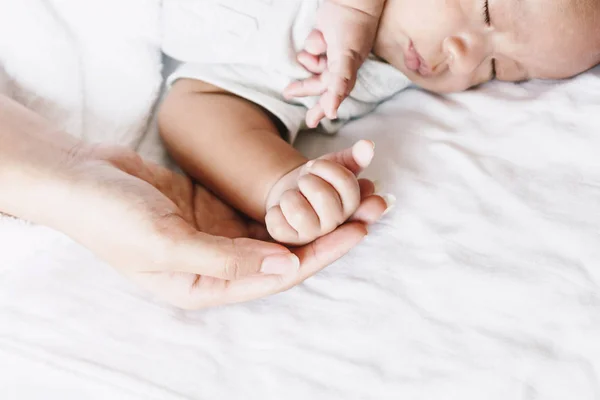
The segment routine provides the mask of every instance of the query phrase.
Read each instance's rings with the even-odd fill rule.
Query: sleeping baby
[[[353,217],[361,201],[361,185],[356,176],[373,160],[374,144],[362,140],[349,149],[309,161],[290,145],[299,131],[307,128],[333,134],[347,121],[366,115],[382,102],[411,85],[442,93],[464,90],[491,80],[520,81],[534,78],[559,79],[576,75],[600,63],[600,0],[213,0],[164,0],[164,51],[181,62],[167,82],[171,89],[159,112],[159,128],[169,152],[185,171],[249,217],[264,222],[271,236],[277,241],[294,245],[309,243]]]

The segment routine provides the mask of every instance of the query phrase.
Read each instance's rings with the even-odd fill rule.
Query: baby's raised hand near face
[[[361,204],[361,194],[371,195],[362,186],[371,182],[360,182],[356,176],[371,163],[374,155],[374,143],[367,141],[359,141],[351,148],[310,161],[282,177],[273,187],[267,199],[265,223],[269,233],[276,241],[293,245],[306,244],[332,231],[354,215],[359,207],[386,207],[386,204]],[[372,200],[377,201],[382,199],[375,196]]]
[[[350,93],[354,87],[358,70],[371,52],[376,35],[385,0],[326,0],[321,6],[318,12],[316,26],[307,39],[304,50],[298,54],[298,60],[313,76],[305,80],[294,82],[285,89],[284,94],[287,98],[314,96],[320,96],[318,103],[307,112],[306,121],[308,127],[315,128],[323,118],[337,119],[337,110],[342,102]]]

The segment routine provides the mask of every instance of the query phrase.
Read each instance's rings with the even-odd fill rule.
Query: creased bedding
[[[0,391],[2,399],[322,399],[599,400],[600,391],[600,68],[566,82],[493,83],[471,92],[442,97],[415,90],[405,91],[366,118],[352,123],[335,137],[303,135],[298,146],[310,156],[345,147],[363,136],[376,141],[377,158],[366,175],[379,180],[382,190],[397,195],[397,207],[370,231],[368,238],[352,253],[302,285],[283,294],[246,304],[187,313],[158,304],[67,238],[51,230],[0,216]],[[157,1],[0,0],[0,58],[4,71],[0,87],[24,103],[54,119],[71,132],[92,141],[106,140],[140,148],[159,161],[163,155],[150,119],[161,82]]]

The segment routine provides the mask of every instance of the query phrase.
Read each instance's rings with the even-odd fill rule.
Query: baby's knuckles
[[[345,209],[348,208],[348,214],[344,216],[347,218],[357,208],[360,202],[360,189],[357,178],[350,170],[336,162],[328,160],[317,160],[310,166],[310,171],[314,173],[335,187],[344,188],[338,192],[343,204],[348,205]]]
[[[280,206],[289,224],[297,230],[298,234],[301,239],[307,238],[311,239],[322,233],[320,226],[319,219],[314,210],[298,190],[294,189],[286,192],[282,197],[280,202]]]

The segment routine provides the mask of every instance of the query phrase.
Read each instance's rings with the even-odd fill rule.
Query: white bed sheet
[[[300,147],[312,155],[344,146],[363,136],[377,142],[377,159],[367,175],[378,179],[385,190],[398,196],[398,207],[371,230],[368,239],[344,259],[290,292],[252,303],[197,312],[183,312],[156,304],[68,239],[46,229],[14,221],[0,225],[1,254],[0,301],[0,392],[16,398],[296,399],[556,399],[599,400],[600,336],[599,245],[600,211],[600,117],[600,70],[565,83],[493,84],[474,92],[443,98],[417,91],[405,92],[367,118],[351,124],[337,137],[304,136]]]
[[[442,98],[416,90],[404,92],[366,118],[348,125],[338,137],[302,136],[299,145],[307,154],[316,155],[343,147],[362,137],[376,141],[377,158],[366,175],[379,180],[382,190],[397,195],[397,207],[370,231],[368,238],[348,256],[289,292],[251,303],[188,313],[158,304],[64,236],[47,229],[4,217],[0,221],[0,397],[6,399],[287,399],[534,400],[600,400],[600,178],[600,68],[567,82],[533,82],[522,85],[493,83],[475,91]],[[110,96],[110,100],[131,104],[129,96]],[[133,143],[129,130],[118,127],[128,143]],[[97,106],[106,116],[115,111]]]

